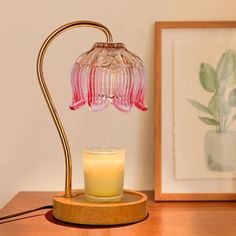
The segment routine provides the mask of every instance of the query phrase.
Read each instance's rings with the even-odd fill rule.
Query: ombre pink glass
[[[89,107],[94,111],[100,111],[106,108],[111,103],[119,110],[125,112],[131,111],[130,110],[133,105],[145,112],[147,108],[144,103],[144,93],[146,82],[146,73],[142,62],[140,58],[127,50],[122,43],[96,43],[92,48],[92,49],[80,55],[75,64],[72,71],[71,78],[73,94],[71,109],[74,110],[79,108],[88,102]]]

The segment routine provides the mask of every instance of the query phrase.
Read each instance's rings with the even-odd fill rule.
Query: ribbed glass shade
[[[94,111],[100,111],[106,108],[111,103],[119,110],[125,112],[129,111],[134,104],[138,108],[143,111],[148,110],[144,103],[144,93],[146,81],[146,73],[142,62],[140,58],[127,50],[122,43],[96,43],[92,48],[92,49],[80,55],[75,64],[72,71],[71,78],[73,94],[71,109],[74,110],[79,108],[88,102],[89,107]]]

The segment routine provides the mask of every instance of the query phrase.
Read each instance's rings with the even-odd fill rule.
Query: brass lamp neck
[[[71,153],[67,137],[63,126],[60,119],[57,111],[50,94],[47,86],[45,82],[43,70],[43,65],[44,57],[48,47],[55,38],[67,30],[74,28],[81,27],[86,27],[95,28],[101,30],[106,36],[107,42],[112,42],[112,37],[111,33],[107,27],[99,23],[91,21],[76,21],[63,25],[52,32],[46,39],[42,45],[39,51],[37,59],[37,75],[40,86],[50,112],[56,127],[60,137],[64,152],[65,158],[65,197],[72,198],[72,166]]]

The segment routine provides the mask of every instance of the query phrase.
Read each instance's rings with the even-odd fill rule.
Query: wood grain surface
[[[121,201],[115,202],[103,202],[97,203],[87,200],[84,193],[84,190],[80,189],[73,192],[72,198],[65,198],[63,193],[58,196],[55,196],[53,200],[53,214],[56,219],[66,222],[79,224],[92,225],[116,225],[133,223],[142,220],[147,217],[147,196],[142,193],[129,190],[124,190],[124,194]]]
[[[141,222],[124,226],[92,227],[77,225],[63,223],[54,219],[51,210],[44,210],[13,219],[0,222],[0,236],[7,236],[81,236],[164,236],[200,236],[236,236],[236,202],[153,202],[153,192],[145,192],[149,198],[148,205],[149,217]],[[52,204],[52,197],[57,193],[49,192],[19,192],[0,212],[0,216],[10,214],[45,205]]]

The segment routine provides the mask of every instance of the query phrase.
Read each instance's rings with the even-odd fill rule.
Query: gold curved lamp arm
[[[76,21],[64,25],[58,28],[49,35],[44,42],[39,51],[37,59],[37,75],[40,86],[45,99],[53,119],[60,137],[62,144],[64,152],[65,158],[65,197],[72,197],[72,188],[71,190],[72,182],[72,165],[70,148],[66,134],[60,119],[48,89],[44,79],[43,68],[43,62],[45,54],[47,49],[50,44],[54,39],[65,31],[73,28],[82,27],[89,27],[98,29],[104,32],[106,36],[107,42],[112,42],[112,36],[108,28],[100,23],[89,21]]]

